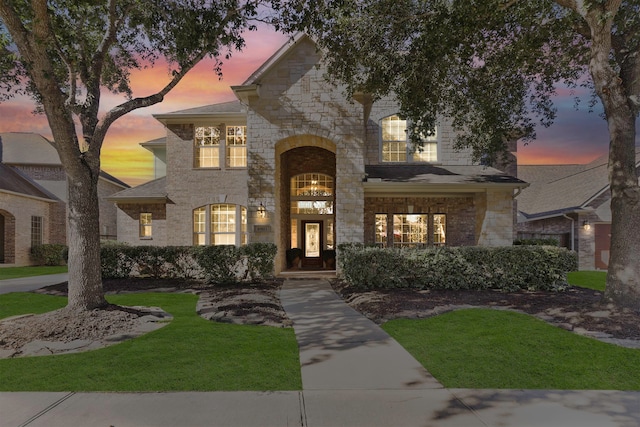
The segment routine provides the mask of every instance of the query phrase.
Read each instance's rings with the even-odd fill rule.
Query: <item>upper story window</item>
[[[193,241],[194,245],[243,245],[247,244],[247,209],[243,206],[231,204],[213,204],[199,207],[193,211]]]
[[[213,126],[197,126],[195,129],[195,143],[194,164],[196,168],[220,168],[223,163],[222,156],[223,151],[225,159],[224,162],[227,168],[246,168],[247,164],[247,145],[246,126],[226,126],[225,138],[223,140],[219,127]]]
[[[226,163],[227,167],[247,167],[247,147],[246,126],[227,126],[226,131]]]
[[[217,127],[207,126],[199,126],[195,128],[195,168],[215,168],[220,167],[220,132]]]
[[[437,161],[437,130],[431,135],[422,137],[423,142],[421,146],[415,147],[410,143],[407,128],[407,121],[401,118],[397,115],[391,115],[381,120],[381,158],[382,162],[432,162]]]

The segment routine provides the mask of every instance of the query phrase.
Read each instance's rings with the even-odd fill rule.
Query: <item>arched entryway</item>
[[[294,265],[288,263],[287,268],[321,269],[327,268],[327,254],[335,250],[336,231],[335,226],[335,196],[336,166],[335,146],[327,140],[324,146],[303,145],[319,140],[315,137],[303,138],[294,146],[280,154],[280,195],[281,231],[279,245],[287,251],[295,247],[301,250],[301,260]]]

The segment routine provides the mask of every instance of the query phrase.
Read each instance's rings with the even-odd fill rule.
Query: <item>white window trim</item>
[[[405,128],[405,138],[404,142],[406,145],[406,161],[385,161],[383,158],[383,148],[385,142],[402,142],[404,141],[388,140],[383,140],[383,129],[382,122],[390,117],[395,116],[401,117],[396,113],[381,118],[379,121],[379,161],[383,164],[439,164],[441,157],[441,137],[440,126],[436,124],[436,133],[435,138],[431,137],[427,138],[424,142],[436,144],[436,159],[431,161],[425,161],[414,158],[414,154],[418,148],[414,146],[408,135],[408,132]]]
[[[196,231],[195,230],[194,213],[197,209],[204,208],[205,228],[204,232],[197,234],[203,234],[205,243],[200,246],[207,246],[212,245],[212,221],[212,206],[221,205],[228,205],[235,206],[236,225],[233,233],[229,232],[223,233],[214,233],[222,235],[225,234],[229,235],[233,234],[235,237],[235,246],[242,246],[248,242],[248,228],[245,222],[245,229],[243,232],[242,215],[242,211],[243,207],[248,216],[248,211],[246,207],[242,205],[230,203],[213,203],[191,209],[191,225],[192,243],[195,247],[199,245],[195,242]]]

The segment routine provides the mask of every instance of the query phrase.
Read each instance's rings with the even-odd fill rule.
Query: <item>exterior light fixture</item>
[[[260,218],[265,218],[266,216],[266,209],[262,202],[261,202],[259,206],[257,211],[259,219]]]
[[[589,231],[591,228],[591,226],[588,220],[584,220],[583,223],[583,228],[585,231]]]

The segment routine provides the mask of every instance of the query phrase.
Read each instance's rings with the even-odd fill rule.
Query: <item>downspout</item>
[[[570,220],[571,222],[571,250],[574,251],[575,251],[574,238],[574,228],[575,220],[565,214],[561,215],[565,218]]]

